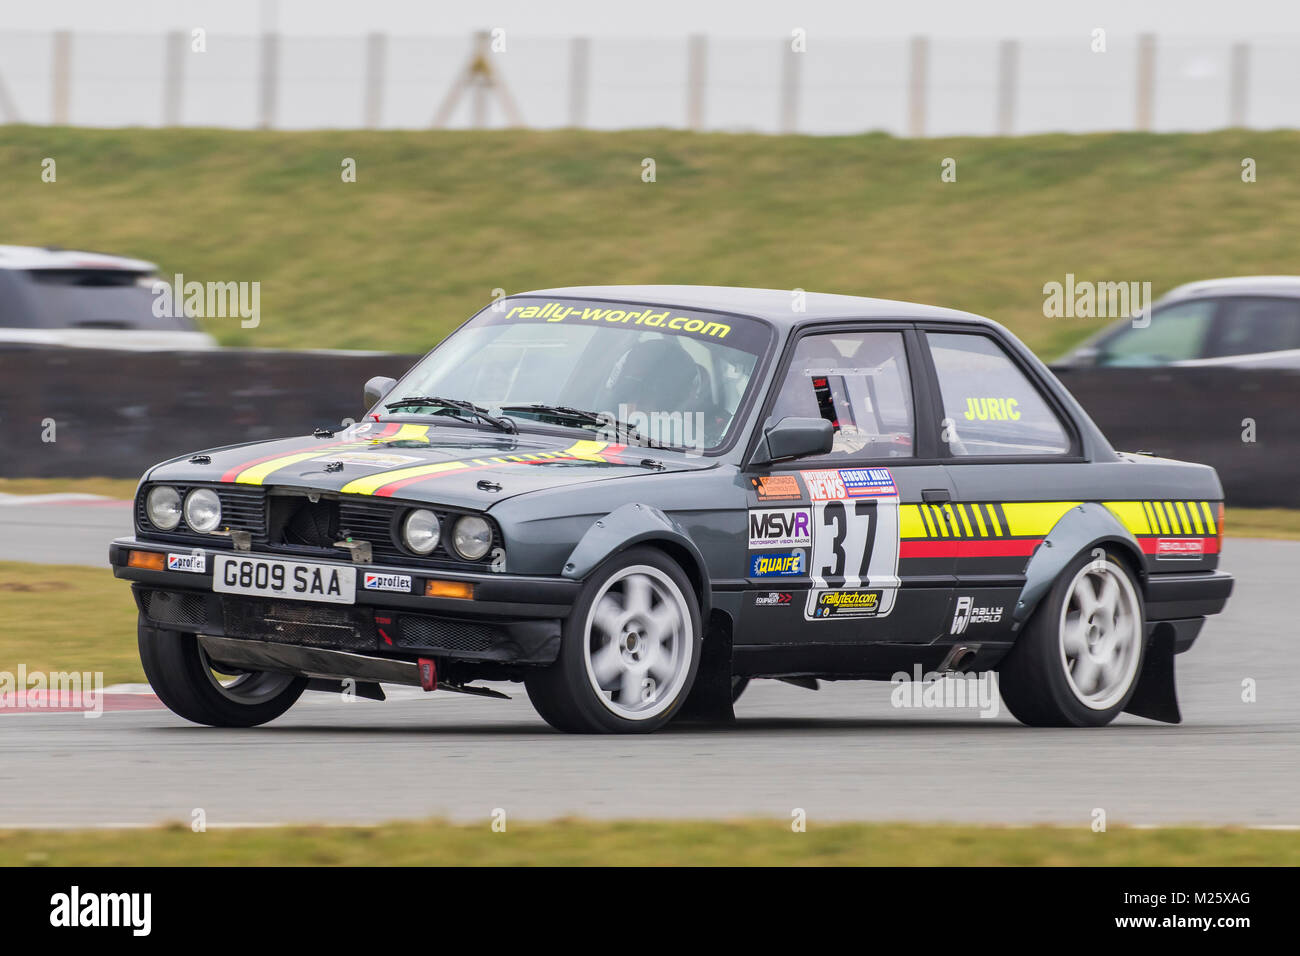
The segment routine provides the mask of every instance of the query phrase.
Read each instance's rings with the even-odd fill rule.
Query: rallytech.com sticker
[[[827,590],[810,592],[806,616],[813,619],[853,617],[875,617],[880,614],[882,592],[877,590],[853,589],[855,590]]]

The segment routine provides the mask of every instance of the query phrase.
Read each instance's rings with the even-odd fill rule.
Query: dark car
[[[1232,579],[1217,568],[1223,516],[1221,487],[1212,468],[1116,452],[1043,364],[996,322],[943,308],[854,297],[724,288],[599,286],[525,293],[494,303],[463,325],[399,380],[371,380],[362,423],[308,437],[219,448],[161,463],[145,473],[136,496],[136,535],[111,544],[114,573],[134,582],[143,666],[160,699],[188,720],[227,727],[259,724],[280,715],[308,688],[383,697],[381,682],[496,695],[475,681],[522,681],[538,712],[557,729],[585,732],[649,732],[682,713],[724,720],[748,678],[890,680],[896,673],[997,671],[1004,702],[1028,725],[1104,725],[1122,711],[1178,722],[1173,663],[1230,595]]]

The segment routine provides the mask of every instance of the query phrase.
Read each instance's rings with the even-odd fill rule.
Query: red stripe
[[[268,461],[278,458],[319,449],[325,449],[354,443],[357,439],[348,439],[309,446],[304,446],[292,451],[283,451],[250,460],[232,468],[225,473],[220,480],[224,482],[233,482],[242,471]],[[368,435],[364,440],[383,438],[393,433],[400,427],[400,423],[389,423],[384,429],[372,436]]]
[[[900,542],[900,558],[939,558],[946,557],[963,558],[1025,556],[1032,554],[1043,538],[1023,539],[989,539],[904,540]]]

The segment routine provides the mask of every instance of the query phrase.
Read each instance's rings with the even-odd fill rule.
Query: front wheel
[[[694,592],[683,570],[662,552],[650,547],[636,547],[610,558],[589,576],[565,625],[559,657],[555,663],[526,679],[527,694],[541,717],[559,730],[580,733],[641,733],[656,730],[675,716],[691,689],[699,664],[702,636],[700,613]]]
[[[1135,690],[1144,655],[1145,623],[1141,596],[1129,569],[1116,555],[1104,551],[1079,555],[1063,570],[1000,667],[999,682],[1002,698],[1016,719],[1031,726],[1099,726],[1111,722],[1125,707]]]
[[[171,711],[192,722],[220,727],[251,727],[273,720],[289,709],[302,694],[308,682],[306,677],[266,672],[250,672],[233,675],[223,674],[214,667],[194,634],[157,629],[141,621],[138,631],[138,644],[145,675],[158,697]]]

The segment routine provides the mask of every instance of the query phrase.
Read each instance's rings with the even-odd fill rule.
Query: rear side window
[[[950,454],[956,457],[1051,455],[1065,454],[1071,446],[1065,429],[1043,396],[998,343],[985,335],[958,333],[927,333],[943,403],[943,429],[941,441],[946,442]]]
[[[1154,311],[1147,326],[1127,325],[1101,343],[1097,364],[1108,366],[1154,366],[1201,357],[1208,336],[1215,310],[1215,301],[1203,299],[1172,304]]]
[[[854,332],[807,334],[797,342],[788,371],[770,416],[774,422],[787,417],[824,418],[833,424],[834,442],[828,460],[864,460],[914,456],[911,384],[903,337],[899,332]]]
[[[1216,335],[1208,351],[1209,357],[1246,355],[1296,349],[1300,349],[1300,298],[1241,297],[1224,301],[1216,325]]]

